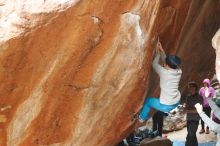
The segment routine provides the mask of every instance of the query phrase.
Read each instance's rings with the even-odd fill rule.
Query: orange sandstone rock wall
[[[216,68],[215,66],[216,71],[217,79],[220,80],[220,51],[219,53],[220,49],[220,27],[219,29],[214,36],[212,40],[212,45],[216,52]]]
[[[81,0],[27,1],[23,0],[19,1],[7,0],[0,2],[1,15],[0,20],[0,104],[1,108],[0,115],[0,146],[33,146],[37,145],[66,146],[111,146],[115,144],[132,131],[132,125],[131,121],[134,112],[138,111],[143,101],[145,92],[153,86],[148,78],[151,71],[151,63],[155,46],[157,32],[160,37],[166,51],[171,52],[185,51],[184,45],[188,42],[187,38],[183,43],[181,40],[188,35],[188,31],[194,33],[188,29],[192,24],[197,28],[194,22],[199,15],[198,20],[207,18],[206,11],[214,14],[218,9],[219,0],[206,1],[198,0],[119,0],[110,1],[104,0]],[[203,21],[196,21],[198,25],[203,25]],[[216,22],[216,27],[220,23]],[[208,36],[213,35],[208,32]]]

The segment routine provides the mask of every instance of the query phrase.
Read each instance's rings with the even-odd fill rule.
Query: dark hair
[[[188,88],[191,86],[196,88],[197,91],[198,89],[198,85],[195,81],[191,81],[189,82],[188,83]]]
[[[218,80],[216,79],[212,79],[211,82],[211,86],[215,88],[216,86],[220,85]]]
[[[181,63],[181,60],[178,56],[174,55],[168,55],[165,60],[167,65],[171,68],[173,69],[177,69]]]

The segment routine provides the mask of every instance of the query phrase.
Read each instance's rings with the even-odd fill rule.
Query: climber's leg
[[[150,109],[153,108],[160,111],[164,112],[168,112],[177,107],[179,103],[174,105],[167,105],[161,104],[159,98],[146,98],[144,102],[144,104],[142,108],[138,117],[138,118],[137,122],[136,120],[134,125],[136,132],[133,133],[128,139],[129,142],[132,143],[138,144],[143,139],[142,137],[138,137],[137,135],[139,130],[137,129],[144,124],[144,121],[148,120],[150,117],[149,112],[150,114]]]
[[[168,112],[172,110],[178,106],[180,104],[178,103],[173,105],[169,105],[161,104],[159,98],[149,97],[151,98],[146,98],[143,106],[140,112],[139,119],[140,122],[143,122],[149,119],[150,117],[149,112],[150,114],[150,109],[153,108],[160,111],[164,112]]]

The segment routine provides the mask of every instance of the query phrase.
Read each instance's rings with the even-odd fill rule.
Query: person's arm
[[[162,51],[160,52],[161,54],[161,59],[165,64],[166,54],[162,48]]]
[[[163,48],[161,43],[160,42],[158,38],[157,48],[159,53],[160,53],[161,57],[161,60],[164,64],[165,63],[166,55],[166,54]]]
[[[204,87],[200,88],[199,93],[199,95],[203,97],[202,92],[203,88]]]
[[[197,103],[195,106],[196,109],[198,113],[201,118],[207,125],[209,127],[214,131],[218,133],[220,133],[220,124],[218,124],[213,121],[203,112],[203,108],[201,104]],[[211,102],[210,102],[212,106],[215,105]]]
[[[211,87],[210,96],[211,97],[213,98],[215,94],[215,91],[213,87]]]
[[[213,100],[209,99],[208,101],[209,105],[213,111],[213,113],[214,113],[216,117],[220,119],[220,109],[215,103]]]
[[[205,123],[206,125],[207,123],[207,126],[213,130],[215,132],[220,133],[220,124],[218,124],[213,121],[203,112],[199,113],[199,114],[201,118]]]
[[[161,73],[161,71],[163,68],[160,64],[159,62],[161,57],[162,61],[165,61],[166,55],[164,51],[160,42],[159,43],[159,39],[158,41],[156,51],[156,55],[154,59],[152,65],[153,63],[153,67],[157,74],[160,75]]]
[[[157,54],[155,58],[154,59],[152,64],[154,69],[159,76],[161,74],[161,70],[164,68],[159,64],[160,54]]]

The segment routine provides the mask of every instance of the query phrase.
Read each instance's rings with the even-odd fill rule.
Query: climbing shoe
[[[159,131],[155,130],[157,131],[153,131],[149,133],[149,137],[151,138],[155,138],[155,137],[159,136]]]
[[[137,135],[138,137],[142,137],[142,139],[149,138],[153,138],[159,136],[159,131],[154,131],[147,129],[143,130],[139,131],[139,133]]]
[[[138,137],[142,137],[142,139],[148,138],[149,137],[149,133],[151,133],[151,130],[147,129],[143,130],[141,130],[136,134]]]
[[[130,146],[139,146],[141,141],[143,140],[142,137],[139,136],[135,134],[132,134],[126,138],[127,142],[129,145]]]

